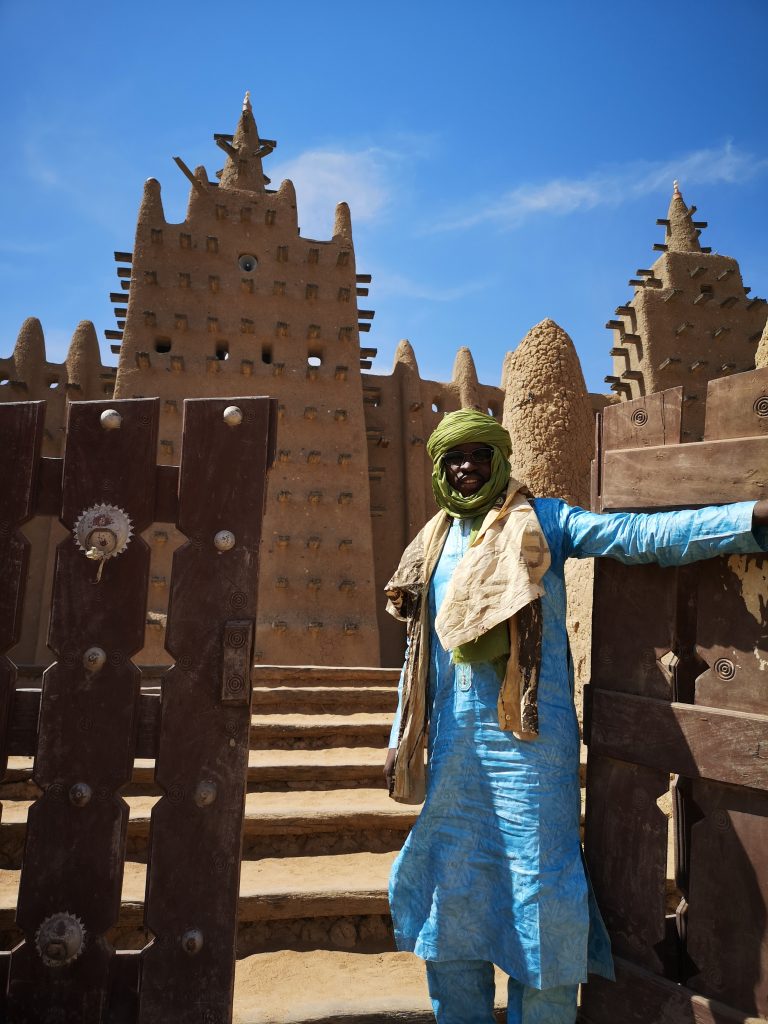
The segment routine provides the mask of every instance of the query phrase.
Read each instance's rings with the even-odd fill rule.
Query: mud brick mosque
[[[67,401],[158,396],[162,404],[158,463],[175,464],[181,440],[183,400],[188,397],[270,395],[279,399],[277,459],[269,481],[261,559],[257,660],[270,664],[396,665],[402,656],[403,630],[384,613],[382,590],[403,548],[433,510],[425,441],[444,412],[472,405],[502,419],[514,438],[514,471],[539,495],[555,494],[588,505],[594,413],[607,404],[682,385],[684,441],[701,439],[707,381],[768,363],[767,306],[744,286],[737,261],[700,245],[701,222],[675,186],[654,263],[636,271],[629,283],[633,291],[606,323],[613,335],[610,395],[588,394],[573,342],[551,319],[538,324],[503,361],[500,386],[479,382],[469,349],[460,348],[448,383],[422,379],[411,343],[400,341],[390,375],[369,372],[376,350],[364,344],[375,312],[367,308],[370,276],[357,270],[350,208],[339,202],[330,240],[305,239],[299,232],[294,186],[286,180],[273,190],[262,166],[277,143],[259,137],[248,96],[234,134],[213,135],[227,160],[213,181],[202,166],[192,171],[176,158],[190,185],[187,215],[180,225],[166,222],[158,181],[146,182],[132,251],[116,252],[115,329],[106,331],[119,365],[103,366],[93,323],[79,323],[64,363],[47,362],[42,324],[33,317],[24,322],[11,357],[0,359],[0,401],[47,400],[45,456],[61,455]],[[49,663],[46,633],[55,546],[66,536],[61,524],[37,518],[25,528],[33,546],[22,638],[12,655],[18,663]],[[167,663],[164,632],[172,553],[184,538],[167,524],[156,524],[143,535],[153,551],[145,649],[137,660],[146,666]],[[588,569],[577,565],[573,575],[572,627],[588,635]]]

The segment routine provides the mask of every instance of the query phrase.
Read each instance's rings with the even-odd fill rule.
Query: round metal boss
[[[258,262],[257,258],[253,255],[249,254],[244,254],[239,257],[238,264],[241,270],[246,273],[251,273],[256,269]]]
[[[241,409],[236,406],[229,406],[225,408],[223,415],[223,419],[226,424],[231,427],[239,426],[243,420],[243,414]]]
[[[52,915],[44,920],[38,929],[35,939],[36,948],[44,964],[51,967],[62,967],[74,962],[84,949],[86,932],[82,921],[74,915],[66,912]]]
[[[90,786],[82,782],[77,782],[69,789],[69,798],[71,803],[77,807],[84,807],[90,802],[92,795],[92,790]]]
[[[203,933],[198,929],[189,929],[181,936],[181,945],[183,949],[188,955],[193,956],[200,952],[203,946]]]
[[[120,555],[129,544],[133,533],[131,519],[121,508],[104,504],[98,504],[82,512],[76,521],[73,533],[79,548],[90,558],[101,561]]]
[[[108,430],[113,430],[120,429],[122,422],[122,416],[116,409],[108,409],[100,414],[100,422],[103,429]]]
[[[194,800],[198,807],[203,807],[208,806],[215,801],[217,794],[217,788],[215,783],[211,780],[203,780],[197,785],[194,795]]]
[[[221,530],[216,533],[214,537],[214,544],[219,552],[225,552],[231,550],[235,545],[235,536],[231,531],[225,530]]]
[[[107,658],[106,652],[101,648],[95,646],[87,649],[83,656],[83,665],[88,672],[97,672],[105,665]]]

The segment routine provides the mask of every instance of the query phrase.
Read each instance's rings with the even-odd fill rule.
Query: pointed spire
[[[349,207],[346,202],[341,202],[336,205],[333,233],[334,239],[341,236],[352,240],[352,232],[351,215]]]
[[[469,408],[480,409],[479,394],[479,383],[473,358],[468,347],[461,347],[458,351],[454,363],[452,381],[457,387],[461,408]]]
[[[137,224],[156,228],[161,227],[166,223],[161,195],[161,186],[158,180],[154,178],[148,178],[145,183]]]
[[[404,339],[399,342],[395,353],[393,365],[393,372],[401,365],[411,371],[418,375],[419,371],[416,356],[409,340]]]
[[[572,503],[584,505],[589,499],[590,462],[593,446],[593,422],[591,409],[579,359],[572,341],[565,331],[551,319],[546,319],[531,329],[508,360],[503,421],[510,432],[513,446],[511,461],[514,475],[529,486],[535,495],[561,497]]]
[[[261,193],[265,191],[265,178],[262,166],[262,157],[272,152],[272,145],[262,144],[253,114],[249,92],[246,92],[239,121],[231,143],[219,142],[227,154],[227,160],[220,179],[220,186],[224,188],[233,188],[252,191]]]
[[[98,379],[97,375],[102,369],[101,357],[98,340],[94,325],[91,321],[85,320],[77,324],[66,358],[67,384],[79,386],[83,393],[83,397],[91,392],[91,383]]]
[[[37,383],[41,383],[46,362],[46,355],[44,334],[40,320],[34,317],[29,317],[23,323],[18,335],[13,354],[15,380],[26,384],[29,392],[37,392]]]
[[[755,361],[756,368],[768,367],[768,322],[766,322],[761,338],[759,342],[756,354]]]
[[[195,169],[192,175],[192,186],[189,193],[186,218],[187,221],[191,220],[195,213],[198,207],[210,202],[212,190],[209,187],[209,180],[206,168],[202,165],[198,165]]]
[[[668,210],[665,242],[667,246],[667,251],[674,252],[700,252],[699,231],[694,225],[692,219],[693,211],[688,209],[679,190],[679,184],[676,179],[673,184],[673,193]]]

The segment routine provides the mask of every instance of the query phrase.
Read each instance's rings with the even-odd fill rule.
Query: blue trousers
[[[437,1024],[495,1024],[494,1009],[494,969],[491,963],[479,960],[456,960],[452,961],[426,961],[428,988]],[[510,977],[508,981],[508,997],[507,1024],[574,1024],[576,1019],[578,985],[569,985],[540,990],[523,985]]]

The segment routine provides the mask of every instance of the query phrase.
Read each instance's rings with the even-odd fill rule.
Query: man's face
[[[477,493],[490,478],[492,466],[493,447],[482,442],[467,442],[453,447],[442,459],[447,479],[450,485],[464,497],[468,497]]]

